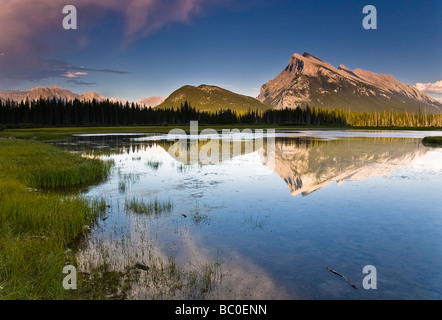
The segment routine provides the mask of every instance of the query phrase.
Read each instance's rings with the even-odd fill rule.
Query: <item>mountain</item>
[[[298,141],[295,145],[276,139],[275,146],[275,155],[274,162],[266,163],[266,157],[261,155],[262,162],[269,167],[283,179],[293,196],[301,194],[305,196],[334,182],[341,184],[347,181],[358,181],[378,176],[388,176],[396,169],[406,166],[425,155],[428,151],[421,147],[421,142],[417,139],[404,139],[378,138],[378,143],[373,143],[366,139],[353,139],[350,146],[341,140],[320,141]],[[264,143],[265,151],[268,147]]]
[[[360,69],[352,70],[341,64],[337,69],[330,64],[308,53],[301,55],[295,53],[291,57],[288,65],[279,75],[262,86],[258,100],[265,104],[277,109],[303,107],[307,105],[312,107],[339,108],[354,111],[381,111],[386,110],[416,112],[440,113],[442,109],[442,103],[408,84],[401,83],[391,75],[378,74]]]
[[[8,99],[16,101],[24,101],[27,97],[30,101],[33,100],[37,100],[41,97],[44,99],[53,99],[51,98],[72,100],[76,99],[89,101],[94,99],[97,101],[103,101],[108,99],[112,102],[118,102],[125,103],[128,101],[123,99],[113,98],[108,98],[98,93],[94,92],[86,92],[80,95],[71,91],[70,90],[53,85],[54,86],[44,87],[41,86],[33,88],[28,91],[24,91],[0,90],[0,100],[6,100]]]
[[[186,101],[198,110],[212,112],[229,109],[242,113],[246,112],[249,110],[255,111],[256,110],[262,111],[270,108],[254,98],[248,96],[237,94],[225,89],[215,86],[205,85],[201,85],[197,87],[193,86],[184,86],[174,92],[162,103],[157,108],[177,108]]]
[[[69,90],[53,85],[54,86],[44,87],[41,86],[33,88],[28,91],[24,91],[0,90],[0,101],[9,99],[16,101],[23,101],[27,98],[30,100],[37,100],[41,97],[44,99],[53,99],[51,98],[72,100],[76,99],[90,101],[94,99],[101,102],[108,99],[112,102],[120,102],[124,104],[127,102],[131,103],[131,101],[117,98],[108,98],[96,92],[86,92],[80,95]],[[142,107],[155,107],[162,103],[165,99],[165,98],[155,96],[147,98],[142,98],[136,102]]]
[[[81,100],[91,100],[95,99],[97,101],[102,101],[107,99],[107,98],[100,94],[95,92],[85,92],[78,98]]]
[[[165,98],[157,96],[151,96],[153,97],[143,98],[142,98],[136,102],[141,106],[147,108],[152,107],[152,108],[156,107],[165,101]]]
[[[45,99],[49,98],[64,99],[72,100],[77,98],[79,100],[81,96],[66,89],[55,86],[48,87],[37,87],[33,88],[28,91],[0,91],[0,98],[4,100],[11,99],[9,100],[19,101],[26,100],[27,97],[30,100],[36,100],[41,97]]]

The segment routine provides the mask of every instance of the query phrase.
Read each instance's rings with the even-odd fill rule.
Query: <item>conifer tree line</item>
[[[328,125],[374,127],[442,127],[442,114],[432,114],[385,111],[381,112],[362,112],[346,111],[342,109],[332,109],[309,107],[303,108],[275,110],[271,109],[261,112],[250,110],[246,113],[240,114],[229,109],[212,112],[200,111],[193,107],[187,102],[175,108],[164,109],[156,108],[146,108],[134,103],[113,102],[108,100],[101,101],[91,100],[92,101],[45,99],[41,98],[37,100],[16,102],[9,100],[0,100],[0,124],[4,126],[99,126],[165,125],[186,125],[191,121],[196,120],[203,124],[232,124],[285,125]]]

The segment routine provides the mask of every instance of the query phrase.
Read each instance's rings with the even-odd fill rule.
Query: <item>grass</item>
[[[102,214],[105,207],[103,201],[88,200],[76,195],[64,195],[54,192],[55,187],[73,187],[85,183],[90,183],[104,177],[109,169],[109,165],[96,160],[84,159],[79,156],[62,151],[52,146],[33,141],[16,141],[6,140],[0,142],[0,209],[0,287],[0,299],[65,299],[70,297],[70,292],[63,289],[62,282],[64,276],[62,272],[66,262],[64,253],[69,244],[88,231],[90,225]]]
[[[119,181],[118,188],[119,192],[124,194],[126,191],[126,183],[123,181]]]
[[[264,230],[264,228],[266,225],[268,221],[266,219],[270,218],[268,217],[270,216],[260,217],[256,217],[252,215],[248,215],[250,216],[245,216],[243,219],[245,225],[248,225],[250,229],[255,230]]]
[[[425,137],[423,140],[423,144],[426,145],[440,147],[442,147],[442,136],[437,136],[433,137]]]
[[[126,199],[125,206],[126,210],[131,211],[137,214],[155,215],[159,215],[163,213],[167,213],[172,211],[173,205],[171,201],[160,201],[156,198],[147,202],[142,201],[144,200],[138,200],[134,198],[130,200]]]
[[[10,140],[0,141],[0,159],[2,172],[13,172],[16,177],[21,180],[26,182],[29,187],[40,188],[51,188],[70,187],[82,185],[96,181],[105,178],[112,163],[109,162],[105,163],[96,159],[86,159],[74,154],[59,149],[47,144],[40,143],[33,141]]]
[[[162,164],[160,161],[150,160],[148,160],[146,164],[148,164],[146,165],[152,169],[152,170],[157,171]]]

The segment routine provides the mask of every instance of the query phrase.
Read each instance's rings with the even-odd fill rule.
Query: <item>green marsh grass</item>
[[[442,137],[440,136],[435,136],[433,137],[426,137],[423,139],[423,143],[424,145],[433,146],[442,147]]]
[[[89,200],[76,195],[64,195],[54,192],[56,187],[71,187],[101,179],[107,174],[110,165],[102,162],[82,158],[51,146],[34,141],[5,140],[0,142],[0,219],[0,287],[0,299],[70,299],[71,293],[63,289],[62,282],[64,276],[62,272],[65,262],[65,251],[68,245],[88,230],[85,226],[90,226],[105,210],[104,200]]]
[[[16,177],[21,180],[26,182],[29,187],[40,188],[49,188],[72,187],[90,183],[105,178],[112,163],[110,162],[104,162],[97,159],[87,159],[77,155],[59,149],[50,145],[33,141],[13,140],[1,141],[0,159],[3,172],[13,172]]]
[[[131,211],[137,214],[155,215],[159,215],[163,213],[167,213],[171,212],[173,208],[173,204],[170,200],[166,201],[160,201],[156,198],[147,202],[141,200],[137,200],[135,197],[130,200],[126,198],[125,205],[126,210]]]

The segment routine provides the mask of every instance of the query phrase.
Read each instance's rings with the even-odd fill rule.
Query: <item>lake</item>
[[[429,135],[442,135],[442,132],[394,131],[265,131],[258,133],[232,133],[192,136],[154,134],[78,135],[69,140],[55,143],[59,147],[91,157],[114,161],[114,166],[107,180],[83,190],[84,197],[105,199],[107,206],[106,212],[77,250],[80,271],[87,272],[102,265],[120,275],[126,299],[442,299],[442,149],[423,146],[421,139]],[[368,272],[362,272],[365,266],[371,266]]]

